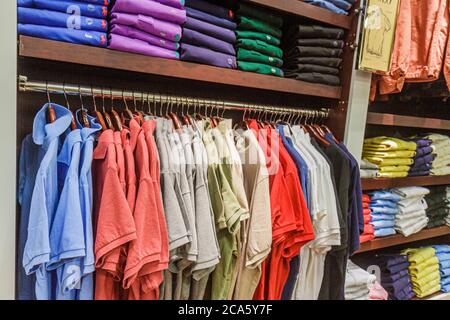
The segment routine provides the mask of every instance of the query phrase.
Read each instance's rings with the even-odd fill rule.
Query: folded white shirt
[[[410,203],[407,203],[407,205],[402,205],[398,206],[398,214],[407,214],[413,212],[422,210],[426,210],[428,207],[428,205],[424,198],[421,198],[419,199]]]
[[[406,228],[399,228],[395,227],[396,230],[406,237],[410,237],[409,236],[418,232],[425,228],[427,225],[429,220],[427,217],[422,220],[421,221]]]
[[[378,173],[378,170],[366,169],[362,169],[361,168],[360,173],[361,178],[373,178],[377,177]]]
[[[409,218],[401,219],[403,220],[398,220],[396,219],[395,223],[395,227],[401,229],[405,229],[422,221],[425,219],[428,219],[425,213],[424,213],[419,216],[412,217],[408,219]]]
[[[407,198],[402,200],[397,203],[399,207],[399,208],[406,209],[409,207],[415,207],[419,205],[419,203],[424,202],[424,196],[416,196],[418,197]]]
[[[360,288],[361,286],[365,286],[369,290],[369,285],[374,283],[376,280],[376,276],[366,271],[355,264],[349,259],[347,266],[347,270],[346,274],[345,285],[346,291],[349,290],[350,292],[356,288]]]
[[[430,193],[429,189],[422,187],[414,186],[412,187],[395,188],[390,191],[392,191],[398,194],[398,195],[404,199],[412,198],[420,196],[424,196]]]
[[[406,221],[410,221],[421,217],[426,217],[426,211],[424,210],[419,210],[417,211],[416,211],[405,214],[396,215],[396,219],[395,217],[396,222]]]
[[[379,169],[379,166],[370,162],[369,162],[365,160],[361,160],[360,163],[360,169],[371,170],[375,170]]]

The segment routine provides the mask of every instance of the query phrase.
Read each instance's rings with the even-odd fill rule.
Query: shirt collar
[[[83,141],[84,141],[95,138],[93,136],[96,132],[100,131],[102,127],[98,122],[97,124],[97,120],[95,117],[88,115],[87,116],[90,126],[90,128],[86,127],[83,126],[79,120],[78,114],[83,110],[79,109],[76,112],[76,117],[77,128],[82,130],[81,131],[81,137]]]
[[[66,137],[64,143],[58,156],[58,162],[65,163],[66,165],[70,165],[70,159],[71,161],[73,147],[76,143],[80,143],[82,142],[81,131],[80,129],[75,129],[70,132]]]
[[[36,115],[34,119],[33,128],[33,141],[38,145],[42,145],[45,140],[50,140],[55,138],[59,136],[68,129],[72,119],[72,115],[70,111],[66,108],[57,104],[51,103],[56,115],[56,120],[52,123],[47,123],[47,119],[46,115],[48,108],[50,104],[48,103],[42,107]]]

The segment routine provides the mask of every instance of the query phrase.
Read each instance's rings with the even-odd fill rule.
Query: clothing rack
[[[81,97],[86,96],[96,98],[106,98],[118,101],[129,101],[147,103],[158,103],[162,106],[165,102],[170,109],[174,103],[190,107],[192,106],[201,108],[202,107],[220,110],[231,110],[247,112],[248,111],[254,111],[266,113],[293,114],[308,118],[328,118],[330,112],[330,108],[326,107],[316,109],[294,108],[290,108],[281,106],[252,104],[245,103],[197,98],[139,91],[130,91],[101,87],[85,86],[73,84],[60,83],[44,81],[29,81],[27,76],[19,75],[19,91],[24,92],[43,92],[49,94],[55,94],[76,95]]]

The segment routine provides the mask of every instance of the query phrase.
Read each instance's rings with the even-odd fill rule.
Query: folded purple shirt
[[[183,9],[185,2],[184,0],[153,0],[160,3],[166,5],[176,8],[181,9]],[[141,0],[137,0],[139,1]]]
[[[426,176],[430,175],[430,170],[420,170],[418,171],[410,171],[408,172],[408,176],[412,177],[419,176]]]
[[[435,158],[433,154],[429,154],[424,156],[418,157],[414,157],[414,166],[419,166],[424,164],[433,162],[434,158]]]
[[[416,163],[411,166],[410,171],[423,171],[430,170],[432,166],[432,162],[428,162],[430,163],[420,164],[416,164]]]
[[[181,60],[195,62],[214,66],[228,68],[237,69],[236,57],[218,52],[212,50],[191,45],[183,43],[181,43]]]
[[[161,4],[161,3],[149,0],[117,0],[110,13],[121,12],[121,13],[140,14],[150,16],[159,19],[175,23],[175,24],[182,25],[186,20],[186,11]]]
[[[432,147],[427,146],[425,147],[418,147],[416,150],[416,157],[418,157],[430,154],[433,150]]]
[[[163,48],[176,51],[179,47],[179,43],[170,41],[153,35],[132,27],[119,24],[115,24],[111,26],[110,31],[111,33],[119,35],[130,38],[141,40],[146,42],[152,45],[158,46]]]
[[[191,17],[187,17],[186,22],[183,26],[185,28],[191,29],[218,39],[233,44],[236,42],[236,37],[235,32],[229,29],[220,27]]]
[[[185,6],[188,7],[196,9],[224,19],[232,20],[234,15],[232,11],[224,7],[222,7],[218,5],[213,4],[203,0],[186,0]]]
[[[191,8],[188,7],[185,9],[187,13],[188,18],[189,17],[190,17],[210,23],[217,26],[226,28],[231,30],[235,30],[237,28],[237,24],[234,22],[227,19],[221,18],[214,15],[209,14],[205,12],[201,11]]]
[[[215,38],[187,28],[183,28],[182,42],[185,43],[201,47],[208,48],[212,50],[220,52],[231,55],[236,56],[236,52],[234,46],[229,43]]]
[[[406,276],[409,276],[409,271],[407,268],[396,273],[383,272],[381,276],[381,280],[384,285],[386,283],[387,285],[391,284],[396,281]]]
[[[418,139],[414,141],[417,145],[417,147],[426,147],[431,145],[432,144],[432,140],[428,139]]]
[[[140,14],[115,13],[111,14],[111,18],[110,25],[118,24],[130,26],[143,31],[157,36],[174,42],[178,42],[181,38],[182,34],[182,29],[179,25]]]
[[[179,53],[176,51],[170,50],[157,46],[152,45],[142,40],[134,39],[111,33],[109,36],[109,43],[108,48],[120,51],[143,54],[144,55],[163,58],[179,60]]]

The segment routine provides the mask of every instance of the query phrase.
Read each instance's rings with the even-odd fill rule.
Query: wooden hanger
[[[72,115],[71,128],[71,130],[75,130],[77,127],[77,125],[75,119],[75,115],[71,109],[70,110],[70,105],[68,99],[65,89],[65,84],[63,81],[63,94],[66,101],[66,103],[67,109],[71,111]]]
[[[98,121],[101,126],[102,129],[100,130],[105,131],[107,128],[107,126],[104,118],[101,112],[100,113],[97,109],[95,97],[92,85],[91,86],[91,93],[93,101],[94,109],[94,115],[95,117]]]
[[[312,125],[308,124],[307,123],[308,117],[305,121],[305,128],[310,134],[313,137],[324,146],[329,146],[330,144],[325,138],[321,136],[321,135]],[[312,114],[308,112],[307,114],[309,115]]]
[[[122,122],[123,124],[129,127],[129,123],[134,117],[133,113],[131,111],[128,107],[128,105],[124,96],[124,91],[122,88],[122,99],[125,107],[124,111],[121,112],[121,116]]]
[[[54,123],[56,120],[56,113],[53,107],[50,99],[50,95],[48,89],[48,83],[46,80],[46,92],[48,100],[47,114],[46,115],[47,119],[47,123]]]
[[[114,129],[114,125],[113,127],[112,121],[107,111],[106,112],[105,103],[105,95],[103,92],[103,88],[101,89],[102,99],[102,114],[105,120],[106,126],[107,124],[107,129],[115,130]]]
[[[81,92],[81,87],[79,86],[78,88],[80,101],[81,103],[81,109],[82,125],[86,128],[90,128],[90,125],[87,112],[85,108],[84,109],[84,105]]]
[[[198,112],[195,113],[195,116],[197,120],[204,120],[206,119],[204,115],[201,114],[201,109],[202,101],[197,99],[196,100],[198,107]],[[205,111],[206,109],[206,103],[205,105]]]
[[[114,127],[116,131],[122,131],[122,127],[121,120],[119,115],[114,109],[114,98],[111,88],[110,90],[111,104],[111,108],[112,122]]]
[[[189,115],[189,101],[186,100],[188,99],[183,98],[181,99],[182,103],[181,102],[182,110],[182,120],[184,125],[188,126],[192,126],[192,120],[190,116]],[[187,106],[187,111],[185,115],[184,111],[184,107],[185,103]]]
[[[138,121],[141,126],[144,122],[144,115],[143,111],[137,109],[137,106],[135,94],[134,89],[132,93],[133,95],[133,104],[134,106],[133,113]],[[142,109],[143,103],[142,101],[141,109]],[[143,98],[143,93],[140,94],[142,94],[141,98]]]
[[[182,127],[178,117],[173,111],[172,109],[173,105],[174,102],[173,102],[172,98],[169,98],[170,102],[170,111],[168,114],[169,119],[171,119],[175,130],[180,130],[181,128]]]

